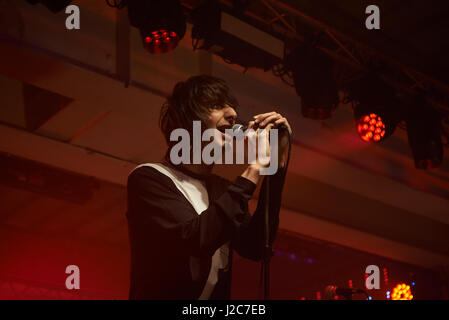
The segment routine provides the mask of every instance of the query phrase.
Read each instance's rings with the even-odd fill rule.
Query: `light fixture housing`
[[[372,74],[368,74],[351,85],[350,94],[355,103],[354,114],[357,132],[362,140],[371,143],[377,143],[384,140],[393,134],[399,122],[404,120],[404,108],[403,104],[398,97],[394,88],[390,87],[376,76]]]
[[[144,48],[149,52],[153,54],[159,54],[168,52],[174,50],[184,36],[186,31],[186,19],[180,1],[176,0],[128,0],[128,14],[131,25],[139,29],[141,35]]]
[[[217,1],[206,1],[198,6],[192,11],[191,16],[193,24],[192,33],[193,42],[196,43],[195,48],[206,50],[223,58],[225,62],[239,65],[245,68],[260,68],[266,71],[270,69],[275,65],[281,63],[284,56],[284,41],[281,40],[279,35],[254,21],[249,17],[241,15],[235,11],[231,11]]]
[[[432,107],[426,102],[424,97],[418,96],[413,99],[413,103],[408,106],[406,124],[409,143],[413,155],[416,169],[426,169],[437,168],[442,164],[443,158],[443,145],[441,135],[441,115]]]
[[[331,117],[337,107],[339,102],[337,86],[334,76],[334,63],[332,59],[316,48],[309,44],[302,44],[292,51],[292,53],[287,57],[286,62],[287,67],[292,71],[296,92],[301,98],[301,107],[302,115],[306,118],[319,120],[323,120]]]

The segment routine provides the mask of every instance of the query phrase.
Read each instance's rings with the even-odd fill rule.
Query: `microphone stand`
[[[264,300],[268,300],[270,296],[270,266],[271,258],[273,254],[272,246],[270,242],[270,225],[269,221],[270,195],[270,188],[271,180],[269,175],[263,177],[266,179],[264,194],[265,198],[265,219],[264,242],[264,255],[263,260],[261,266],[261,281],[263,279],[263,296]],[[287,159],[287,161],[283,170],[285,170],[283,178],[282,187],[285,181],[286,174],[290,159],[292,139],[290,131],[288,135],[289,141]],[[262,292],[260,292],[260,296],[262,296]]]
[[[265,232],[264,236],[265,244],[265,248],[262,268],[263,272],[264,284],[264,300],[269,300],[270,268],[270,262],[272,254],[272,247],[270,243],[270,233],[269,214],[269,210],[270,180],[269,176],[265,176],[266,182],[265,187],[266,185],[265,192]]]
[[[263,279],[263,284],[264,300],[268,300],[270,297],[270,266],[271,258],[273,255],[273,249],[270,242],[270,176],[266,175],[263,179],[267,179],[265,186],[265,234],[264,241],[265,239],[264,255],[261,267],[261,281]],[[288,145],[287,162],[282,170],[285,170],[284,174],[281,188],[283,188],[287,172],[288,166],[290,162],[290,156],[292,145],[292,138],[291,133],[287,131],[289,140]],[[262,296],[261,292],[259,296]]]

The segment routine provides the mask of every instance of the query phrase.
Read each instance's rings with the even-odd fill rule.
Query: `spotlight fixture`
[[[68,6],[72,1],[73,0],[25,0],[29,3],[34,5],[35,4],[40,3],[42,4],[54,13],[56,13],[62,10]]]
[[[319,120],[323,120],[331,117],[335,110],[339,101],[336,83],[334,77],[334,64],[332,60],[323,53],[314,47],[308,44],[303,44],[295,49],[286,59],[286,65],[291,69],[297,94],[301,97],[301,105],[302,115],[307,118]]]
[[[266,71],[282,61],[284,53],[284,42],[279,39],[278,35],[271,33],[261,25],[249,18],[238,13],[245,5],[245,1],[239,1],[233,2],[236,6],[234,10],[230,10],[220,4],[218,1],[208,0],[195,8],[192,12],[191,16],[193,23],[192,34],[192,38],[194,45],[194,49],[201,49],[206,50],[223,58],[225,62],[236,64],[248,68],[252,67],[256,68],[260,68]]]
[[[372,142],[376,143],[381,141],[392,135],[399,122],[402,120],[404,111],[403,105],[396,96],[395,90],[386,84],[374,75],[368,75],[351,86],[350,92],[352,98],[355,102],[354,116],[355,118],[357,131],[362,140],[370,143]]]
[[[186,30],[186,20],[181,3],[177,0],[127,0],[128,12],[131,25],[138,28],[142,37],[143,44],[146,50],[153,54],[166,53],[176,48],[180,40],[184,37]]]
[[[412,151],[416,168],[421,169],[437,168],[441,165],[443,157],[443,147],[441,135],[441,117],[435,109],[428,105],[423,97],[415,97],[413,104],[410,105],[407,111],[407,119],[406,121],[409,144]]]

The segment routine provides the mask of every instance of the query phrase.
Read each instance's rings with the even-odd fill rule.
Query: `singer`
[[[223,80],[211,76],[201,75],[176,84],[171,95],[162,107],[159,124],[168,146],[165,158],[159,163],[148,163],[137,166],[129,175],[127,184],[128,200],[127,216],[131,250],[131,270],[130,299],[230,299],[230,292],[233,250],[243,257],[260,262],[264,253],[264,197],[260,195],[256,211],[251,215],[248,210],[248,203],[261,179],[260,170],[267,165],[257,161],[249,165],[232,183],[212,173],[213,164],[173,164],[169,155],[174,142],[169,140],[171,132],[180,127],[192,132],[192,121],[201,121],[203,129],[216,129],[222,133],[236,124],[238,103]],[[269,219],[271,243],[278,229],[282,189],[285,173],[286,149],[288,145],[288,133],[292,131],[287,119],[275,112],[255,115],[247,128],[257,128],[257,135],[264,129],[283,127],[289,131],[279,133],[278,152],[278,170],[270,179]],[[266,187],[267,179],[263,179],[262,190]]]

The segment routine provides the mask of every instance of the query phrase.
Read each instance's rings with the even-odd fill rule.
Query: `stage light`
[[[310,45],[304,44],[298,47],[287,57],[286,62],[287,67],[292,71],[296,92],[301,98],[301,105],[302,115],[307,118],[321,120],[326,119],[331,117],[337,106],[339,101],[337,88],[334,76],[334,64],[332,60],[323,53]]]
[[[144,0],[130,0],[127,2],[129,18],[131,25],[139,29],[145,49],[153,54],[166,53],[176,48],[180,40],[184,37],[186,30],[186,20],[183,9],[178,0],[154,0],[150,1]]]
[[[357,120],[357,128],[359,135],[364,141],[369,142],[378,142],[384,138],[386,132],[385,125],[382,121],[381,117],[374,113],[364,116]]]
[[[222,57],[225,62],[239,65],[245,68],[260,68],[266,71],[270,69],[275,65],[281,63],[284,56],[284,41],[280,40],[279,35],[273,34],[272,29],[265,29],[250,18],[246,16],[242,19],[235,10],[231,10],[222,5],[217,1],[205,1],[204,3],[196,7],[192,12],[191,16],[193,24],[192,33],[192,37],[194,49],[201,49]],[[235,2],[238,8],[242,7]]]
[[[402,104],[396,96],[394,89],[390,87],[373,75],[369,75],[351,86],[350,93],[352,99],[356,102],[354,111],[354,115],[356,123],[357,132],[363,141],[371,143],[378,143],[392,135],[397,125],[404,116],[404,108]]]
[[[56,13],[66,8],[72,1],[73,0],[25,0],[29,3],[35,5],[33,4],[41,3],[51,11],[55,13]]]
[[[441,165],[443,157],[443,146],[441,136],[441,117],[438,112],[426,103],[423,97],[417,98],[415,97],[413,104],[410,105],[407,111],[407,119],[406,121],[409,144],[411,148],[416,168],[421,169],[437,168]]]
[[[406,284],[402,283],[397,285],[396,286],[393,290],[391,297],[392,300],[412,300],[414,297],[411,292],[410,286]]]

